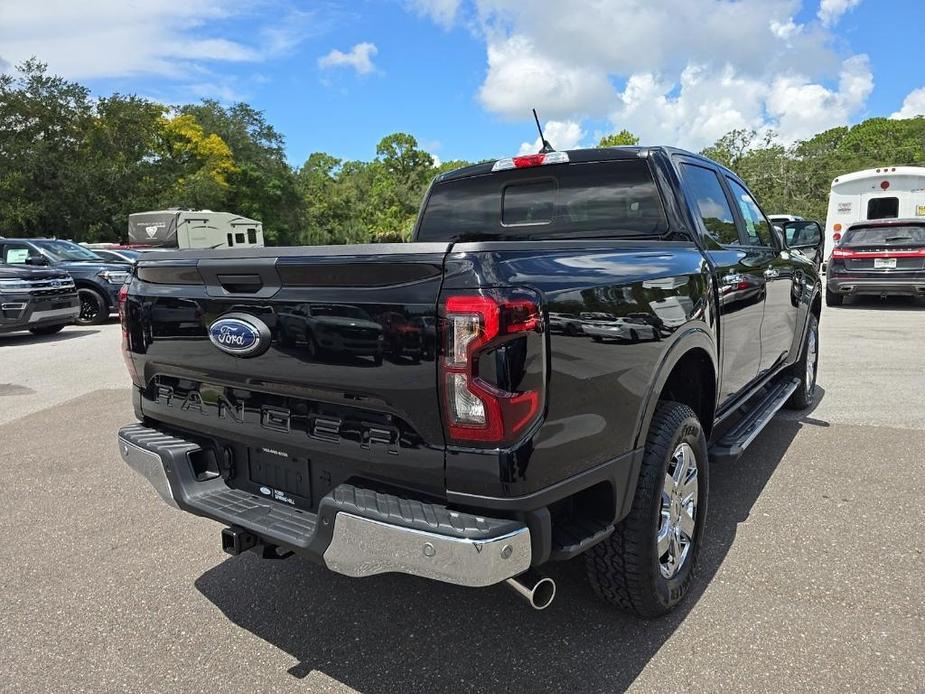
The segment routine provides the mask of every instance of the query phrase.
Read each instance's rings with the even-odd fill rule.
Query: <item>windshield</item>
[[[54,240],[50,241],[33,241],[34,245],[39,248],[55,260],[74,261],[91,261],[100,262],[102,259],[90,250],[72,242],[60,240]]]
[[[453,241],[479,239],[567,238],[652,235],[666,233],[667,224],[658,191],[647,163],[641,159],[611,161],[534,167],[473,176],[434,184],[426,204],[417,235],[418,241]]]
[[[925,226],[908,226],[892,225],[879,227],[850,229],[846,231],[841,243],[842,246],[896,246],[925,245]]]

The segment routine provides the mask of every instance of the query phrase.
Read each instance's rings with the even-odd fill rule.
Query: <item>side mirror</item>
[[[30,255],[26,260],[26,264],[36,266],[46,266],[50,264],[48,260],[45,256],[38,254],[40,255]]]
[[[808,249],[817,250],[822,246],[824,239],[821,227],[816,221],[796,221],[785,224],[784,231],[786,238],[788,247],[791,249],[804,250]]]

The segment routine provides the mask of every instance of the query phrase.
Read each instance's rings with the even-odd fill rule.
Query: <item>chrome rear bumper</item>
[[[463,586],[480,587],[498,583],[527,571],[531,564],[531,537],[527,526],[513,520],[491,518],[453,510],[443,506],[343,484],[336,486],[319,500],[317,513],[301,510],[269,498],[227,486],[221,477],[199,482],[192,473],[189,455],[201,449],[197,444],[135,424],[119,431],[119,450],[124,461],[150,483],[165,502],[174,507],[249,531],[263,544],[279,546],[310,556],[331,570],[347,576],[360,577],[392,572],[409,574]]]
[[[342,512],[335,517],[333,537],[323,556],[325,565],[333,571],[348,576],[359,577],[391,572],[404,573],[464,586],[481,587],[494,584],[524,572],[530,567],[531,553],[529,529],[523,527],[500,536],[482,540],[451,537],[435,533],[400,527]]]

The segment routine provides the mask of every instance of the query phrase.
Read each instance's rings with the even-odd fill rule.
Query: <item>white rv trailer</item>
[[[854,222],[877,219],[925,217],[925,167],[894,166],[871,169],[845,174],[834,179],[831,188],[825,227],[825,245],[823,258],[827,259],[846,228]]]
[[[197,248],[202,249],[256,247],[265,246],[261,222],[228,212],[215,212],[208,210],[167,209],[159,211],[140,212],[129,215],[128,222],[129,242],[133,245],[170,248]]]

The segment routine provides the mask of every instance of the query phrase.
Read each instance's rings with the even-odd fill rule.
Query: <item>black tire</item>
[[[31,333],[39,336],[50,335],[55,334],[61,331],[65,326],[63,323],[58,325],[46,326],[33,328],[28,331]]]
[[[638,333],[635,329],[631,329],[630,332],[630,337],[631,341],[635,343],[639,341]]]
[[[600,336],[592,336],[592,340],[595,342],[599,342],[597,343],[603,342],[603,338]]]
[[[564,330],[564,335],[573,337],[578,335],[578,329],[574,325],[568,324]]]
[[[383,352],[376,352],[373,359],[375,365],[377,366],[381,366],[383,362]]]
[[[664,615],[677,606],[689,591],[694,574],[707,516],[709,483],[709,466],[706,439],[697,416],[688,406],[664,400],[657,407],[648,434],[638,482],[630,512],[617,526],[612,535],[588,551],[585,556],[587,573],[592,589],[605,601],[626,611],[647,619]],[[667,577],[663,573],[660,556],[657,546],[660,527],[663,523],[662,509],[663,497],[668,503],[671,498],[663,493],[666,475],[682,445],[687,443],[696,463],[697,495],[693,516],[694,528],[687,551],[675,573]]]
[[[814,314],[810,314],[805,338],[801,350],[800,359],[793,365],[791,373],[794,378],[800,379],[800,384],[785,404],[788,409],[801,410],[808,408],[815,402],[816,392],[816,382],[818,367],[819,341],[818,332],[818,320]],[[813,361],[811,371],[807,368],[810,357]]]
[[[94,289],[87,287],[78,288],[78,293],[80,301],[80,313],[77,319],[77,323],[83,325],[98,325],[103,323],[109,318],[109,307],[105,298],[101,293]]]
[[[844,301],[844,295],[838,294],[831,291],[827,288],[825,292],[825,302],[827,306],[842,306]]]

